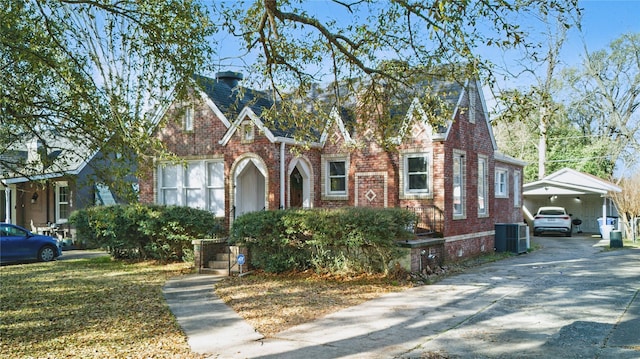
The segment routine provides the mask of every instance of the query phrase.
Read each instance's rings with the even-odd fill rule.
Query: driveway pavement
[[[294,327],[277,334],[274,338],[265,339],[215,296],[211,289],[217,278],[204,276],[183,277],[167,283],[164,293],[168,303],[187,335],[194,351],[207,354],[212,358],[583,358],[640,358],[640,249],[603,250],[608,245],[596,239],[581,237],[547,237],[532,240],[544,246],[539,250],[469,270],[463,274],[450,277],[434,285],[418,287],[399,293],[390,294],[332,314],[313,322]]]

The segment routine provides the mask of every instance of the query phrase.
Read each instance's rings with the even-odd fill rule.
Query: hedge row
[[[70,221],[76,228],[78,237],[87,241],[89,245],[104,248],[115,258],[130,259],[155,259],[163,261],[183,260],[190,261],[193,256],[192,239],[211,238],[222,234],[223,228],[221,220],[216,218],[208,211],[185,207],[133,204],[129,205],[99,206],[75,211],[70,215]]]
[[[400,257],[400,250],[395,241],[411,238],[413,234],[408,230],[415,222],[415,214],[407,210],[395,208],[374,209],[370,208],[344,208],[340,209],[297,209],[254,212],[243,215],[235,220],[230,233],[230,244],[244,244],[250,249],[252,266],[271,272],[312,269],[319,272],[344,273],[379,272],[388,273],[390,262]]]

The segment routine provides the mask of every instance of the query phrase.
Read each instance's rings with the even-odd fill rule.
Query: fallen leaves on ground
[[[112,261],[108,256],[101,258],[12,265],[3,266],[0,271],[0,357],[11,358],[203,358],[191,352],[187,341],[164,300],[161,289],[168,278],[185,273],[190,265],[184,263],[161,265],[149,262],[139,263],[128,263]]]
[[[311,272],[276,274],[258,272],[251,275],[240,277],[230,277],[216,284],[215,291],[217,295],[243,317],[259,332],[268,337],[288,328],[318,319],[328,314],[378,297],[386,293],[402,291],[413,286],[411,282],[401,282],[387,278],[381,275],[362,275],[354,277],[322,276]]]

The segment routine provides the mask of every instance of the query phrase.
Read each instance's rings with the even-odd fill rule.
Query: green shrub
[[[298,209],[254,212],[243,215],[235,220],[230,235],[230,243],[245,243],[251,249],[251,265],[272,272],[313,269],[319,272],[344,273],[351,272],[389,272],[388,264],[402,254],[395,242],[411,237],[412,233],[406,230],[415,220],[415,215],[407,210],[392,208],[376,209],[370,208],[344,208],[331,210],[322,209],[302,210]]]
[[[93,246],[105,248],[115,258],[140,259],[155,259],[163,261],[186,260],[193,256],[191,240],[201,238],[210,238],[222,234],[223,227],[220,219],[216,219],[210,212],[186,207],[150,205],[132,204],[134,205],[123,205],[92,207],[73,212],[69,220],[76,228],[78,237],[85,240]]]

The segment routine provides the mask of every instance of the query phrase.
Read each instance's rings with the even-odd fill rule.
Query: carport
[[[611,197],[612,193],[621,192],[621,188],[610,182],[589,174],[584,173],[568,168],[564,168],[537,181],[529,183],[523,185],[523,213],[526,221],[531,227],[533,218],[539,207],[544,206],[562,206],[572,215],[572,219],[580,219],[583,223],[578,227],[574,227],[574,233],[580,230],[586,233],[600,233],[597,218],[612,217],[618,217],[618,212]]]

